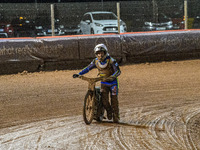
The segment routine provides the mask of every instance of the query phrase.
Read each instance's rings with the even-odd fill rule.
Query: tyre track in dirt
[[[190,118],[187,122],[187,132],[188,140],[192,148],[192,149],[196,150],[200,149],[199,138],[200,140],[200,118],[199,120],[200,116],[200,111],[197,111],[194,115],[190,117]]]
[[[110,121],[105,120],[101,123],[94,122],[89,126],[84,124],[82,117],[82,112],[83,100],[87,87],[86,83],[79,80],[72,80],[70,76],[78,71],[64,71],[40,73],[36,73],[24,75],[18,75],[0,76],[0,85],[6,88],[1,90],[3,97],[0,98],[0,116],[4,116],[0,120],[0,150],[21,150],[25,149],[42,150],[59,150],[63,149],[88,150],[120,149],[129,150],[184,150],[196,150],[200,149],[199,141],[200,137],[200,109],[200,91],[200,77],[199,60],[192,61],[187,61],[147,64],[130,65],[121,67],[122,73],[119,79],[120,83],[120,94],[119,96],[121,120],[119,124],[115,124]],[[22,120],[16,120],[12,114],[15,114],[17,118]],[[92,76],[96,73],[92,71]],[[15,94],[12,93],[15,89]]]
[[[117,124],[113,124],[110,122],[96,123],[94,122],[89,126],[84,125],[82,118],[82,116],[72,117],[65,117],[23,125],[10,128],[10,132],[1,136],[1,149],[24,149],[25,147],[28,149],[69,149],[73,148],[78,149],[147,149],[198,149],[198,136],[194,140],[194,136],[192,132],[198,133],[194,128],[196,117],[199,117],[200,113],[198,109],[200,104],[197,105],[195,109],[193,105],[193,111],[189,110],[188,112],[183,112],[189,115],[182,119],[184,120],[186,119],[188,120],[186,124],[182,121],[177,121],[176,119],[177,115],[173,113],[174,117],[169,117],[172,112],[171,111],[157,114],[155,114],[148,120],[144,121],[144,119],[138,119],[134,123],[134,120],[130,121],[131,117],[127,116],[123,119],[121,123]],[[141,117],[146,117],[146,114],[149,116],[149,113],[140,113]],[[184,107],[182,107],[177,110],[184,110]],[[183,132],[187,130],[187,133]],[[134,112],[134,108],[132,111]]]

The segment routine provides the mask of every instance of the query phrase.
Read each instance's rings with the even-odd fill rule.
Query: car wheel
[[[91,30],[91,34],[94,34],[94,30],[92,28]]]
[[[16,37],[20,37],[20,35],[22,34],[18,33],[17,32]]]
[[[80,30],[78,33],[78,34],[82,35],[84,33]]]
[[[36,37],[36,35],[34,31],[31,31],[30,36],[32,37]]]

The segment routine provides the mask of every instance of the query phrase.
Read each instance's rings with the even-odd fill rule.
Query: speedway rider
[[[80,77],[78,76],[81,75],[88,73],[91,70],[95,68],[97,68],[99,72],[99,75],[102,76],[107,77],[101,81],[101,88],[102,100],[105,110],[106,108],[107,113],[107,117],[110,121],[111,120],[113,116],[113,122],[118,123],[119,119],[119,115],[118,96],[118,81],[117,77],[121,74],[118,64],[115,59],[114,59],[110,56],[109,55],[107,48],[104,44],[99,44],[94,48],[94,52],[96,56],[96,57],[91,63],[78,74],[74,74],[73,77],[74,78]],[[109,98],[109,92],[111,96],[111,103],[110,105]]]

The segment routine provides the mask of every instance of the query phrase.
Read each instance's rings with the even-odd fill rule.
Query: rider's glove
[[[73,78],[78,78],[79,76],[79,74],[73,74]]]

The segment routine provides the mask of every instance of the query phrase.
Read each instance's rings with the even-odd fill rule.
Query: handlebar
[[[81,78],[81,79],[89,82],[90,83],[94,83],[100,81],[113,81],[116,77],[109,76],[111,77],[102,76],[94,78],[85,77],[85,76],[77,74],[75,74],[74,73],[73,78]]]
[[[105,77],[103,76],[94,78],[86,77],[82,75],[77,75],[79,76],[74,76],[76,77],[72,76],[75,78],[79,78],[88,82],[89,83],[88,88],[90,90],[94,91],[95,85],[96,82],[106,80],[104,81],[108,80],[112,80],[115,78],[111,77]]]
[[[88,89],[94,91],[95,87],[95,83],[99,81],[104,80],[102,79],[106,77],[100,77],[92,78],[86,77],[82,75],[81,75],[77,77],[83,80],[88,81],[89,85],[88,83]]]
[[[86,77],[82,75],[81,75],[77,78],[81,78],[81,79],[89,82],[90,83],[94,83],[102,80],[106,77],[100,77],[92,78]]]

